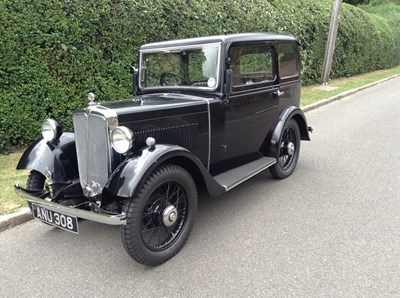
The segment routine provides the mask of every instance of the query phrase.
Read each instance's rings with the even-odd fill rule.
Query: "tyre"
[[[299,156],[300,150],[300,133],[299,128],[297,122],[293,119],[289,119],[291,120],[287,121],[280,137],[279,144],[279,149],[277,157],[277,163],[270,167],[270,171],[273,176],[278,179],[283,179],[291,175],[294,171],[296,167]]]
[[[133,259],[142,264],[152,266],[156,266],[165,262],[179,252],[188,238],[192,228],[197,208],[197,189],[192,177],[185,169],[176,165],[169,164],[160,167],[155,170],[138,190],[135,196],[127,201],[124,207],[124,211],[127,217],[127,224],[121,226],[122,241],[127,252]]]
[[[40,191],[45,192],[44,188],[45,182],[45,176],[39,172],[34,170],[32,170],[29,175],[27,179],[27,183],[26,186],[27,190],[34,191],[38,191],[36,192],[40,193]],[[28,205],[32,212],[31,203],[28,202]]]

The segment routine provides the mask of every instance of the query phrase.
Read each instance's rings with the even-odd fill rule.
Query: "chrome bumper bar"
[[[55,212],[58,212],[66,215],[73,216],[84,219],[105,224],[112,225],[126,225],[126,216],[124,213],[116,215],[112,215],[97,213],[96,212],[79,209],[66,206],[41,199],[34,196],[29,193],[17,184],[15,187],[15,191],[17,195],[23,198],[29,202],[45,208]]]

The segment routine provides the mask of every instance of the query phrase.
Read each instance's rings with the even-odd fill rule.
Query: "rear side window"
[[[297,55],[298,55],[296,46],[291,45],[280,45],[279,48],[278,56],[279,60],[279,70],[280,76],[281,78],[297,76],[298,74]]]
[[[233,86],[242,86],[271,81],[273,80],[273,54],[271,46],[235,46],[231,48],[229,56],[231,63]]]

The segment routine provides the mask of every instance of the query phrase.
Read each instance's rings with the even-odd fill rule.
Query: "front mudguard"
[[[63,133],[57,142],[53,143],[48,142],[41,138],[32,143],[26,150],[19,161],[16,169],[26,169],[38,171],[44,175],[47,169],[52,175],[51,179],[52,179],[54,183],[64,183],[79,178],[77,159],[74,135],[73,133]]]
[[[310,141],[309,131],[306,118],[303,112],[299,107],[295,106],[290,106],[283,110],[280,114],[276,125],[274,129],[270,135],[267,150],[267,156],[276,158],[279,154],[280,145],[279,141],[286,123],[288,121],[293,118],[297,123],[299,127],[301,140],[305,140]]]
[[[224,193],[225,189],[214,180],[199,159],[188,150],[182,147],[175,145],[165,145],[159,144],[152,148],[148,148],[143,150],[140,155],[129,158],[120,164],[111,176],[105,188],[111,195],[123,198],[129,198],[134,196],[137,188],[142,184],[157,167],[164,163],[169,162],[179,165],[186,169],[192,176],[195,180],[200,179],[204,182],[211,195],[218,195]]]

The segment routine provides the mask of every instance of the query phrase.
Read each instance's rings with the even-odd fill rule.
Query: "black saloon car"
[[[42,126],[42,137],[33,143],[22,156],[16,168],[31,170],[26,188],[16,185],[16,193],[26,199],[36,219],[71,232],[78,233],[78,218],[113,225],[121,225],[122,242],[128,254],[140,263],[153,266],[163,263],[179,251],[189,236],[197,210],[197,188],[204,187],[213,196],[221,195],[260,172],[268,168],[274,177],[281,179],[292,175],[298,160],[301,140],[309,140],[309,128],[300,107],[300,70],[298,42],[290,36],[268,33],[247,33],[151,43],[140,47],[138,68],[133,70],[134,98],[102,103],[95,102],[95,94],[89,93],[89,105],[73,114],[74,132],[65,132],[55,120],[47,119]]]

